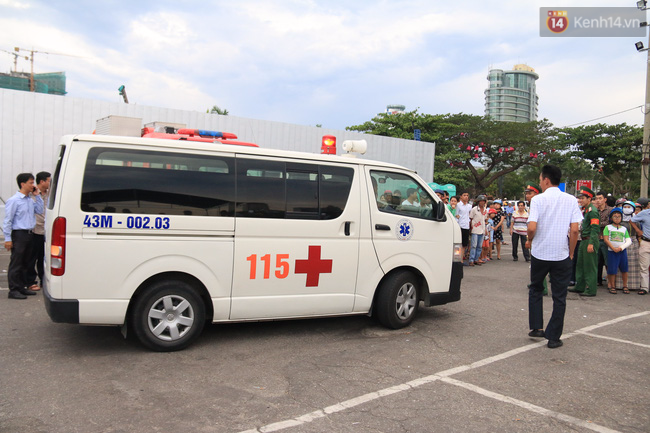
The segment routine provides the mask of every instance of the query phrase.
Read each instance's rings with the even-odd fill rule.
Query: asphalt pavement
[[[548,350],[544,341],[528,337],[527,289],[528,262],[512,262],[510,246],[504,246],[501,260],[465,270],[461,302],[421,310],[411,327],[389,331],[367,316],[207,326],[197,343],[182,352],[154,354],[131,339],[123,339],[118,327],[91,327],[52,323],[44,310],[42,293],[25,300],[7,300],[7,251],[0,252],[0,432],[24,433],[125,432],[414,432],[650,432],[650,296],[611,294],[601,287],[596,298],[583,298],[569,293],[562,348]],[[544,297],[545,320],[550,316],[551,299]]]

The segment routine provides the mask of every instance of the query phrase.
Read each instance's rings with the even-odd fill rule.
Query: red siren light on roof
[[[321,152],[323,154],[331,154],[335,155],[336,153],[336,136],[326,135],[322,137],[322,141]]]
[[[237,145],[241,146],[260,147],[256,144],[238,141],[232,141],[237,139],[237,136],[233,133],[184,128],[178,129],[174,134],[173,130],[169,131],[163,131],[159,129],[155,129],[150,127],[144,127],[141,132],[142,138],[159,138],[171,140],[182,140],[196,142],[201,142],[221,144]]]
[[[205,130],[181,128],[182,129],[178,129],[177,134],[184,135],[205,137],[209,137],[229,139],[237,139],[237,135],[231,133],[225,132]]]

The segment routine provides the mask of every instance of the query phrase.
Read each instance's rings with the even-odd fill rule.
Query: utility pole
[[[640,189],[640,197],[648,197],[648,181],[650,158],[650,50],[650,31],[648,41],[649,47],[644,49],[642,43],[638,42],[636,45],[638,51],[648,51],[648,55],[646,67],[646,90],[644,110],[644,124],[642,150],[641,170]],[[646,11],[648,8],[646,0],[641,0],[636,3],[638,10]],[[639,25],[642,27],[648,27],[648,22],[643,22]]]
[[[641,197],[648,197],[648,181],[650,158],[650,51],[648,51],[646,78],[646,90],[644,112],[644,122],[643,137],[642,150],[640,194]],[[649,47],[650,45],[650,34],[649,36]]]

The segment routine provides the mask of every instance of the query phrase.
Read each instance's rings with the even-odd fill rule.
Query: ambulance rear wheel
[[[383,326],[394,329],[398,329],[409,325],[413,320],[416,315],[419,304],[419,299],[418,280],[413,273],[406,271],[400,271],[388,276],[379,286],[375,304],[376,318]]]
[[[205,307],[201,298],[191,286],[181,281],[161,281],[149,287],[136,301],[133,307],[131,318],[131,327],[139,341],[148,348],[155,351],[174,351],[183,349],[193,342],[201,333],[205,322]]]

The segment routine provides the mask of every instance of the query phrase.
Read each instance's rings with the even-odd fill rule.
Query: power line
[[[630,111],[643,107],[643,105],[640,105],[635,107],[615,113],[597,118],[586,121],[581,122],[570,125],[564,126],[565,127],[571,127],[598,120],[613,116]]]

